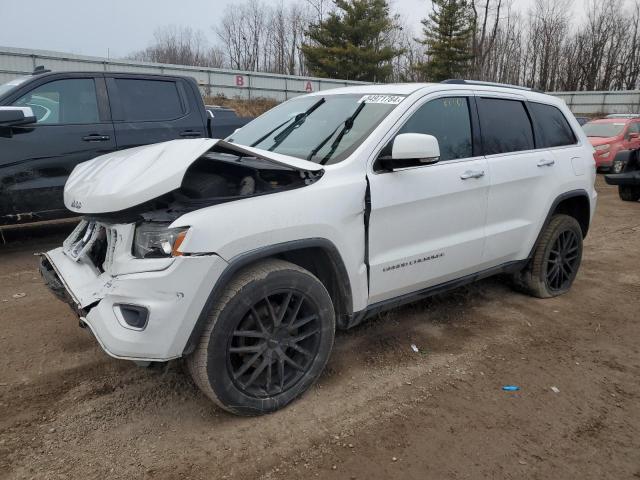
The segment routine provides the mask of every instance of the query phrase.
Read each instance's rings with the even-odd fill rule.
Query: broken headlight
[[[133,255],[137,258],[160,258],[183,255],[179,249],[186,235],[188,228],[168,228],[168,224],[158,223],[141,223],[136,227],[133,244]]]

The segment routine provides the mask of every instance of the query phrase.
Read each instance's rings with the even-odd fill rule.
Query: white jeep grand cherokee
[[[160,362],[185,357],[196,384],[214,401],[235,414],[252,415],[275,411],[298,397],[318,378],[331,352],[335,328],[349,328],[380,311],[497,273],[512,273],[516,286],[539,298],[567,293],[579,269],[583,245],[596,204],[593,150],[572,114],[559,99],[526,89],[478,82],[451,81],[438,84],[370,85],[319,92],[289,100],[246,125],[225,141],[207,139],[179,140],[112,153],[77,166],[65,187],[65,205],[85,218],[61,247],[43,254],[40,271],[55,294],[69,302],[108,355],[140,362]]]

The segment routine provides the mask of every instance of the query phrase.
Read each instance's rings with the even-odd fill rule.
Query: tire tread
[[[618,190],[620,199],[624,201],[635,202],[640,200],[640,187],[636,186],[619,186]]]
[[[240,270],[231,280],[213,307],[208,316],[206,325],[195,349],[186,359],[188,370],[196,384],[205,395],[226,411],[236,414],[244,414],[237,410],[224,404],[218,397],[211,387],[208,377],[207,364],[209,353],[209,344],[212,332],[221,313],[229,302],[247,285],[252,282],[266,278],[270,274],[276,271],[289,270],[294,270],[312,277],[320,283],[318,279],[310,272],[292,263],[278,259],[268,259]]]
[[[574,217],[564,214],[555,214],[551,219],[544,229],[535,247],[534,253],[528,265],[522,271],[515,274],[513,278],[515,287],[522,292],[538,298],[548,298],[558,295],[548,291],[543,274],[544,270],[545,256],[545,250],[558,228],[563,224],[571,225],[580,229],[579,223]]]

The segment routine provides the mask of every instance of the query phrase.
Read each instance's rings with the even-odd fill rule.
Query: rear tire
[[[564,294],[570,289],[578,271],[581,261],[583,246],[583,239],[581,227],[575,218],[561,213],[553,216],[543,232],[535,248],[533,256],[527,267],[513,277],[517,288],[535,297],[542,298],[549,298]]]
[[[635,202],[640,200],[640,187],[636,186],[619,186],[618,189],[621,200],[626,201]]]
[[[335,331],[335,314],[331,299],[324,285],[311,273],[291,263],[275,259],[270,259],[246,268],[237,273],[213,307],[206,328],[196,349],[187,359],[188,368],[196,384],[211,399],[227,411],[240,415],[251,416],[268,413],[282,408],[304,393],[317,379],[326,365],[333,343]]]

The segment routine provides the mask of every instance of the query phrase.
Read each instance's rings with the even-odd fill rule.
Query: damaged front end
[[[317,181],[323,174],[322,168],[312,163],[214,140],[182,140],[133,149],[104,156],[78,166],[71,175],[65,189],[65,203],[69,209],[83,215],[83,220],[60,247],[42,254],[40,272],[53,293],[72,307],[83,325],[88,326],[103,348],[113,357],[144,361],[164,361],[181,356],[193,327],[205,304],[213,284],[227,265],[225,260],[211,252],[183,254],[180,247],[190,233],[189,227],[169,228],[172,222],[187,212],[224,203],[303,187]]]
[[[321,165],[276,153],[237,145],[220,140],[196,139],[192,140],[178,140],[112,153],[81,164],[73,171],[65,187],[64,195],[67,208],[79,214],[116,221],[134,221],[144,219],[170,221],[187,212],[218,204],[302,187],[316,182],[324,173]]]
[[[322,172],[314,172],[302,171],[266,162],[260,159],[249,157],[238,157],[237,154],[216,151],[206,153],[193,163],[186,171],[180,188],[127,211],[113,213],[112,217],[122,217],[131,221],[138,214],[143,220],[170,222],[188,212],[210,206],[237,200],[299,188],[314,183],[322,176]]]

